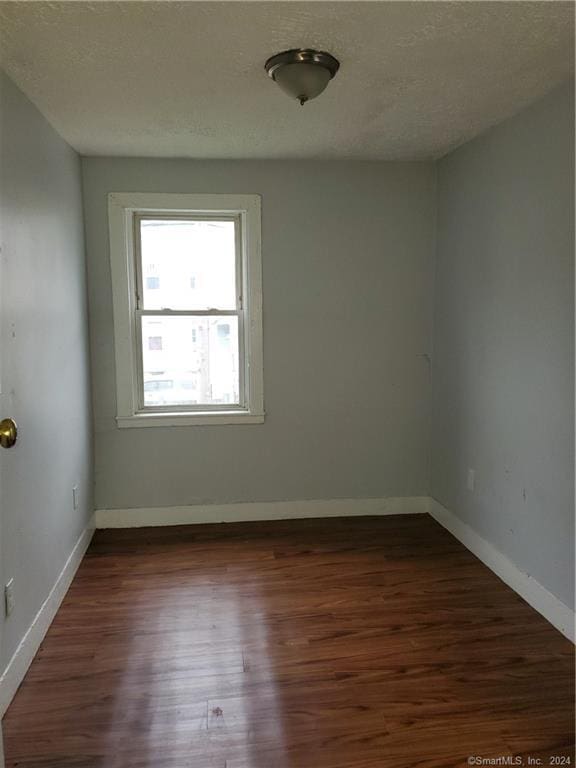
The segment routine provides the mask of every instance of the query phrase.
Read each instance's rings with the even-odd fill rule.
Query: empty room
[[[573,766],[575,761],[574,462],[574,2],[507,0],[352,1],[0,0],[0,768],[456,768],[468,766]]]

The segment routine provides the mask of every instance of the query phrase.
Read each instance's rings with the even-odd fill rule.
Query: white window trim
[[[113,298],[117,402],[117,424],[120,428],[231,424],[255,424],[264,422],[263,380],[261,233],[260,197],[256,195],[213,195],[154,193],[109,193],[108,198],[111,273]],[[140,213],[164,215],[174,213],[219,213],[240,215],[242,224],[242,270],[244,326],[244,375],[246,408],[235,407],[201,411],[171,411],[143,412],[139,410],[137,337],[136,332],[136,263],[134,255],[133,216]]]

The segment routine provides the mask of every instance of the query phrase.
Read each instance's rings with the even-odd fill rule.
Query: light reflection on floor
[[[107,731],[107,747],[115,756],[116,768],[126,765],[124,755],[131,749],[126,733],[145,734],[148,754],[161,756],[167,743],[179,767],[221,766],[224,754],[227,768],[272,768],[283,768],[288,765],[283,754],[282,712],[275,692],[273,669],[269,659],[266,622],[262,620],[262,598],[257,584],[249,598],[231,584],[204,583],[204,579],[191,578],[188,584],[166,586],[170,594],[163,603],[155,599],[154,605],[164,604],[166,608],[146,613],[145,605],[134,605],[134,615],[147,618],[119,640],[121,652],[116,661],[120,665],[121,681],[113,694],[115,702],[122,702],[122,708],[115,706]],[[168,640],[165,648],[159,639],[163,634]],[[147,597],[140,595],[137,603],[146,602]],[[265,695],[259,695],[259,689],[265,689]]]

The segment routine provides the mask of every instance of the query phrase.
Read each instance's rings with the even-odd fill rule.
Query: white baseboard
[[[429,496],[421,497],[394,497],[375,499],[341,499],[239,503],[219,505],[196,505],[158,508],[106,509],[96,510],[96,528],[128,528],[133,527],[178,525],[306,518],[415,514],[423,514],[429,511]]]
[[[95,525],[93,516],[88,525],[79,538],[49,594],[17,648],[0,679],[0,719],[4,715],[27,671],[68,590],[93,536]]]
[[[429,510],[432,517],[452,534],[504,582],[518,594],[565,636],[573,642],[575,641],[575,613],[531,576],[523,571],[485,539],[436,500],[431,497]]]

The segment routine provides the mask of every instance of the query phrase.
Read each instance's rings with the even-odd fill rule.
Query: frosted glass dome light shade
[[[277,54],[269,59],[265,65],[266,70],[269,75],[287,95],[298,100],[303,104],[321,94],[339,69],[339,62],[328,53],[309,49],[296,49]]]
[[[278,68],[274,78],[279,87],[289,96],[298,99],[302,104],[318,96],[323,92],[331,78],[330,72],[326,69],[317,65],[305,63],[292,63]]]

